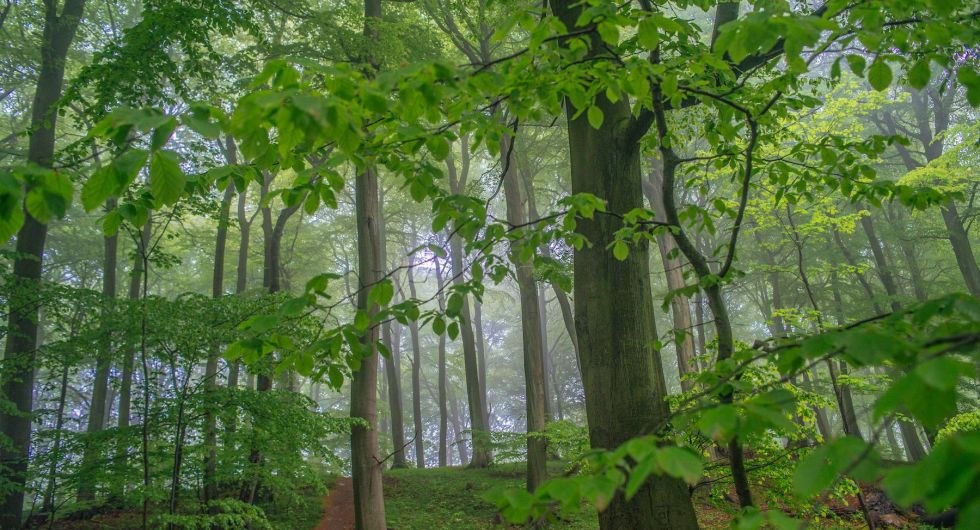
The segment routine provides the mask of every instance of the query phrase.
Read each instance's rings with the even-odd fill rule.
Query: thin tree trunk
[[[123,361],[119,395],[118,426],[121,431],[129,427],[131,418],[132,388],[136,349],[132,344],[127,346]],[[143,268],[143,261],[138,252],[134,258],[133,267],[130,273],[130,280],[128,298],[131,304],[141,299],[141,285],[142,277],[145,272]],[[141,239],[138,244],[139,248],[146,248],[149,244],[152,227],[152,219],[148,218],[141,232]]]
[[[674,339],[680,384],[683,391],[688,392],[693,389],[693,382],[689,379],[689,375],[697,372],[696,358],[689,297],[677,293],[670,301],[675,339]],[[670,257],[678,253],[676,244],[672,236],[666,231],[656,237],[663,265],[668,291],[675,292],[685,287],[686,283],[683,276],[683,262],[676,256]],[[648,182],[643,182],[643,190],[656,216],[656,221],[665,222],[662,194],[657,192],[663,188],[662,176],[657,169],[650,171]]]
[[[453,385],[448,385],[448,399],[450,410],[450,420],[452,424],[454,432],[452,439],[452,444],[456,447],[461,467],[467,465],[470,460],[467,450],[467,446],[464,434],[463,420],[460,411],[459,401],[456,395],[455,390]]]
[[[877,273],[882,284],[889,298],[892,311],[899,311],[901,307],[898,290],[890,268],[881,242],[876,233],[873,221],[870,216],[865,216],[861,218],[861,225],[868,239],[873,255]]]
[[[385,367],[388,385],[388,399],[390,415],[392,440],[394,453],[391,467],[398,468],[408,467],[405,452],[406,445],[405,440],[404,419],[401,384],[401,375],[398,360],[398,346],[394,343],[390,321],[382,324],[382,340],[389,350],[389,357],[383,360]],[[387,266],[386,237],[386,222],[384,214],[384,195],[383,190],[379,190],[378,223],[381,274],[385,275]]]
[[[0,529],[20,527],[23,512],[24,492],[30,453],[34,376],[38,331],[39,292],[47,227],[36,219],[24,207],[24,224],[17,233],[13,276],[19,285],[8,302],[7,340],[4,353],[3,394],[13,405],[0,412],[0,433],[8,438],[8,442],[0,446],[0,464],[12,489],[4,496],[0,511]],[[47,169],[53,166],[55,147],[55,132],[58,116],[57,103],[62,93],[67,53],[83,15],[85,0],[66,0],[61,13],[57,13],[57,1],[45,2],[45,18],[40,51],[41,61],[33,103],[27,161]]]
[[[224,267],[231,204],[235,189],[233,184],[229,183],[224,193],[219,214],[215,243],[212,283],[212,298],[217,299],[224,295]],[[213,409],[208,407],[205,414],[204,444],[205,448],[203,478],[205,503],[217,498],[218,486],[216,478],[217,460],[217,427],[216,416]],[[219,355],[218,345],[214,344],[211,349],[205,366],[204,381],[205,394],[212,394],[217,388],[217,376]],[[226,160],[229,165],[237,164],[236,146],[232,137],[228,136],[225,141],[224,150]]]
[[[412,319],[409,323],[409,330],[412,349],[412,381],[413,403],[414,442],[416,462],[416,466],[420,469],[425,468],[424,439],[424,430],[421,406],[421,351],[418,322]],[[417,299],[417,295],[414,277],[414,255],[409,255],[409,268],[407,272],[409,290],[412,300]]]
[[[439,467],[446,467],[448,458],[448,432],[447,389],[448,383],[447,379],[446,340],[445,334],[439,334],[438,341],[438,402],[440,418],[439,431],[438,459]],[[438,257],[434,260],[437,285],[437,299],[440,312],[445,310],[445,298],[443,293],[444,281],[440,261]]]
[[[112,335],[113,327],[111,321],[113,316],[117,287],[118,247],[118,235],[104,236],[104,250],[102,296],[104,305],[102,350],[98,353],[86,431],[89,435],[102,431],[105,426],[107,411],[108,382],[112,357]],[[90,442],[86,440],[81,467],[82,472],[93,470],[100,459],[101,451]],[[80,481],[77,496],[79,501],[90,501],[94,499],[95,489],[95,481]],[[106,211],[114,210],[117,202],[114,197],[106,201]]]
[[[69,362],[64,362],[62,367],[59,396],[56,416],[55,433],[54,439],[52,443],[50,463],[44,497],[42,504],[44,512],[49,514],[53,520],[56,508],[54,502],[56,488],[57,464],[62,460],[61,455],[61,440],[63,432],[64,422],[64,415],[68,385],[69,369]],[[75,334],[73,329],[72,335],[74,338]]]
[[[968,291],[974,296],[980,297],[980,270],[973,252],[969,236],[959,215],[955,202],[950,199],[941,209],[943,220],[947,228],[949,238],[955,257]]]
[[[544,335],[543,314],[534,277],[533,261],[520,259],[520,251],[516,242],[509,256],[515,267],[520,300],[525,382],[525,397],[527,424],[527,450],[526,483],[529,491],[534,491],[547,477],[547,445],[544,437],[534,435],[543,432],[547,419],[547,397],[544,361]],[[506,200],[507,222],[513,226],[523,225],[528,219],[523,205],[521,186],[515,167],[507,157],[512,151],[514,139],[509,136],[504,136],[501,147],[501,166],[506,168],[503,177],[503,186]]]
[[[463,295],[463,302],[460,314],[460,333],[462,341],[467,400],[473,444],[473,455],[469,466],[476,468],[487,467],[491,461],[491,454],[489,446],[489,425],[487,421],[485,399],[481,392],[478,362],[468,296]],[[458,286],[463,284],[465,280],[463,272],[463,251],[461,237],[453,234],[450,238],[450,253],[452,268],[452,283]],[[463,142],[462,151],[464,170],[458,176],[452,155],[447,160],[450,187],[453,194],[460,194],[465,187],[469,157],[469,152],[465,142]]]
[[[490,413],[492,408],[489,400],[489,396],[487,390],[487,370],[485,346],[485,340],[482,315],[482,302],[474,298],[474,310],[473,314],[474,320],[475,340],[477,353],[481,394],[484,397],[488,424],[491,418]]]

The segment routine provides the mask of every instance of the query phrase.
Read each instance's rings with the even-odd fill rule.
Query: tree
[[[47,234],[46,216],[29,202],[51,184],[30,184],[22,216],[23,224],[17,233],[16,251],[18,256],[14,263],[14,276],[19,285],[15,286],[17,297],[10,302],[13,310],[8,313],[7,340],[4,355],[3,394],[13,402],[13,410],[5,408],[0,420],[3,435],[11,441],[0,450],[0,466],[9,470],[14,491],[4,497],[0,518],[0,528],[11,529],[20,527],[23,510],[24,486],[29,458],[35,359],[38,333],[38,307],[36,299],[40,285],[45,239]],[[41,44],[41,62],[32,106],[31,129],[27,161],[39,168],[50,169],[54,163],[58,105],[64,82],[66,57],[83,15],[85,0],[66,0],[61,9],[55,0],[44,2],[44,27]],[[70,186],[67,200],[61,195],[62,214],[71,197]],[[45,172],[46,179],[53,181],[62,179],[56,174]]]

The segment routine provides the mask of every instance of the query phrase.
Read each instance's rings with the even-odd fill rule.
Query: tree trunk
[[[438,338],[438,402],[440,417],[439,431],[438,462],[439,467],[445,467],[448,463],[448,429],[447,390],[448,390],[446,358],[446,334],[440,334]],[[434,260],[437,285],[437,300],[440,311],[444,311],[445,305],[445,298],[443,293],[444,283],[440,261],[438,257]]]
[[[229,183],[224,193],[218,220],[215,243],[212,283],[212,297],[217,299],[224,295],[224,267],[231,203],[235,189],[233,183]],[[204,503],[216,499],[218,494],[216,477],[217,461],[217,429],[216,416],[213,409],[208,406],[205,416],[204,445],[205,449],[203,478],[204,486]],[[213,393],[217,387],[217,373],[219,356],[218,345],[213,345],[205,366],[204,383],[205,394]],[[229,165],[235,165],[237,161],[236,147],[232,136],[227,136],[224,147],[226,160]]]
[[[863,289],[877,315],[884,312],[880,305],[877,303],[874,290],[865,277],[863,273],[859,272],[855,272],[856,277]],[[855,258],[844,242],[839,232],[835,230],[833,235],[835,242],[840,250],[846,261],[851,268],[858,271],[858,264]]]
[[[119,394],[118,427],[125,430],[130,424],[132,393],[132,386],[136,349],[134,345],[129,345],[124,355]],[[130,280],[128,298],[131,303],[141,299],[141,285],[142,277],[145,272],[143,268],[143,261],[137,250],[137,254],[134,258],[133,267],[130,273]],[[148,248],[152,227],[152,219],[148,218],[141,232],[141,238],[137,248]]]
[[[35,362],[38,332],[38,300],[47,227],[34,218],[25,207],[23,225],[17,233],[13,276],[19,287],[8,302],[11,309],[8,314],[7,337],[4,355],[3,393],[13,406],[0,412],[0,430],[10,441],[0,446],[0,467],[6,469],[6,476],[13,490],[6,494],[0,507],[0,528],[18,528],[21,523],[30,447]],[[41,61],[33,103],[27,161],[47,169],[53,166],[58,101],[62,93],[67,53],[82,17],[85,0],[66,0],[61,15],[57,11],[57,1],[45,2],[45,20],[40,51]]]
[[[413,403],[414,443],[416,462],[417,468],[421,469],[425,467],[424,441],[424,430],[421,407],[421,351],[418,322],[412,319],[409,323],[409,330],[412,349],[412,381]],[[412,299],[417,299],[417,295],[414,277],[414,255],[410,255],[409,267],[407,274],[410,293]]]
[[[104,430],[106,419],[108,384],[112,355],[112,323],[117,287],[118,249],[118,235],[104,236],[104,251],[102,297],[105,306],[103,320],[103,347],[97,356],[92,395],[86,429],[86,433],[90,435]],[[101,453],[90,441],[86,440],[81,467],[82,472],[90,471],[96,467]],[[78,501],[90,501],[94,499],[96,483],[87,481],[80,481],[77,495]],[[106,201],[106,210],[110,211],[115,209],[117,201],[114,197]]]
[[[533,492],[546,479],[547,445],[544,437],[533,434],[543,432],[547,419],[547,398],[544,362],[544,337],[543,314],[535,281],[532,260],[521,260],[519,246],[514,242],[510,258],[515,267],[520,301],[524,364],[527,425],[527,460],[526,473],[528,490]],[[506,201],[507,221],[512,227],[524,224],[527,220],[522,198],[521,187],[517,172],[507,157],[512,151],[513,137],[503,136],[501,148],[501,167],[507,168],[502,178]]]
[[[475,340],[477,353],[481,395],[484,397],[488,424],[490,421],[490,412],[492,408],[489,399],[487,388],[487,371],[485,345],[485,340],[482,315],[482,301],[474,299],[474,318]]]
[[[382,530],[386,528],[384,503],[382,487],[382,456],[378,452],[377,383],[378,352],[377,347],[379,328],[373,324],[361,337],[361,366],[354,373],[351,382],[351,417],[365,420],[366,426],[353,426],[351,437],[351,459],[354,495],[355,522],[357,530]],[[356,217],[358,245],[358,279],[357,308],[372,317],[378,312],[378,306],[369,303],[368,295],[370,290],[384,275],[381,252],[379,188],[377,174],[373,168],[367,168],[356,177],[355,186]],[[365,33],[369,32],[372,24],[381,16],[380,0],[365,0]]]
[[[693,382],[688,378],[689,374],[697,372],[695,348],[689,297],[676,294],[670,301],[675,338],[675,346],[680,384],[683,391],[688,392],[693,389]],[[676,243],[668,231],[657,235],[657,241],[663,265],[668,290],[674,292],[686,286],[683,275],[683,264],[679,257]],[[649,174],[649,184],[644,181],[643,190],[659,222],[665,222],[662,194],[657,192],[663,188],[662,176],[656,169]]]
[[[614,215],[598,215],[592,220],[581,219],[578,230],[592,244],[574,252],[574,279],[575,319],[591,443],[595,449],[613,449],[635,436],[657,429],[668,419],[667,394],[659,352],[653,346],[657,338],[650,281],[648,244],[641,242],[631,248],[627,258],[620,262],[606,248],[622,224]],[[607,212],[621,215],[643,205],[638,142],[623,135],[623,124],[632,120],[629,102],[623,100],[613,103],[600,93],[594,102],[604,115],[603,124],[595,130],[566,99],[572,193],[590,193],[606,201]],[[654,474],[629,502],[618,494],[598,516],[602,530],[623,529],[696,529],[698,525],[687,487],[681,480]],[[551,3],[554,13],[572,29],[582,9],[575,0],[557,0]],[[585,35],[593,43],[592,53],[599,53],[600,38],[593,32]]]
[[[390,414],[393,449],[393,456],[392,467],[397,468],[407,467],[405,452],[406,445],[405,440],[404,420],[401,385],[401,374],[398,359],[398,346],[392,339],[391,322],[384,322],[382,326],[382,340],[389,350],[389,356],[384,361],[388,384],[388,399]],[[386,241],[386,223],[384,215],[384,195],[383,190],[379,190],[379,217],[378,222],[381,275],[386,274],[387,262]]]
[[[870,216],[865,216],[861,218],[861,225],[868,239],[874,259],[876,267],[876,271],[889,299],[892,311],[899,311],[901,307],[898,290],[890,268],[881,242],[876,233],[873,221]]]
[[[452,444],[456,447],[460,464],[462,466],[466,466],[470,460],[467,450],[467,446],[464,434],[463,418],[460,412],[460,406],[453,385],[448,385],[448,399],[450,411],[450,419],[454,432],[452,439]]]
[[[941,209],[943,220],[947,228],[950,242],[958,265],[968,290],[973,296],[980,297],[980,270],[973,252],[969,237],[957,210],[956,203],[950,199]]]
[[[468,297],[464,295],[460,316],[460,333],[462,341],[467,400],[473,446],[473,455],[469,466],[476,468],[487,467],[491,461],[491,454],[489,446],[489,425],[487,421],[485,399],[481,392],[478,363]],[[457,235],[451,235],[450,240],[450,253],[452,268],[452,284],[461,286],[464,282],[462,239]],[[459,194],[465,188],[466,178],[466,170],[457,178],[455,164],[451,155],[447,160],[450,186],[452,193]],[[468,165],[468,150],[464,142],[462,151],[464,167]]]

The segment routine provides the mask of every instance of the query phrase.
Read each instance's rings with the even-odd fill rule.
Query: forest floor
[[[354,511],[354,499],[352,479],[348,477],[342,477],[337,479],[323,500],[324,512],[323,517],[314,530],[351,530],[355,528]]]

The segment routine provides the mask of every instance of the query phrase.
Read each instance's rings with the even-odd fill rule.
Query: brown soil
[[[314,530],[351,530],[355,529],[354,512],[354,499],[352,481],[351,477],[342,477],[337,480],[324,499],[324,516]]]

